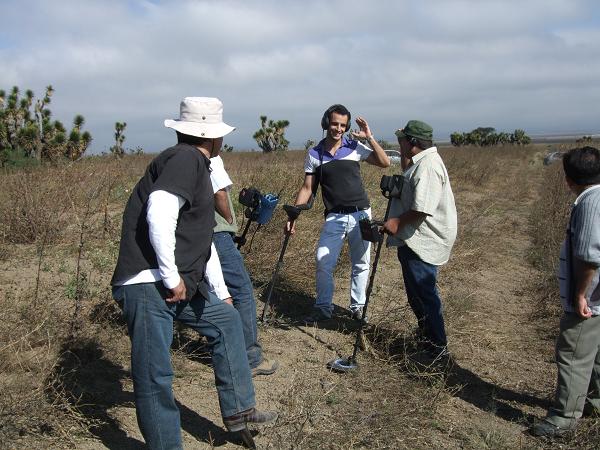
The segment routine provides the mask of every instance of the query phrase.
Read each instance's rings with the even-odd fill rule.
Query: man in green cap
[[[387,246],[398,246],[398,256],[402,269],[406,292],[409,304],[417,319],[419,336],[423,339],[425,352],[435,360],[448,356],[446,336],[441,301],[436,286],[438,266],[445,264],[449,259],[451,250],[456,237],[457,227],[457,217],[454,199],[447,170],[436,148],[432,142],[432,127],[420,120],[410,120],[403,129],[396,131],[403,161],[404,181],[400,198],[392,200],[389,217],[384,226],[384,231],[390,234],[387,241]]]

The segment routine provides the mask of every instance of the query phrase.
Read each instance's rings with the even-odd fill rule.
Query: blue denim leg
[[[369,275],[371,242],[363,240],[360,230],[359,223],[360,218],[365,216],[370,218],[370,208],[367,210],[348,214],[347,236],[348,236],[349,251],[352,265],[351,276],[350,309],[354,310],[361,306],[364,306],[366,298],[366,291]]]
[[[172,385],[173,372],[170,359],[170,350],[173,334],[173,320],[175,307],[165,302],[161,293],[162,283],[145,283],[113,288],[113,296],[122,306],[131,342],[131,368],[138,425],[147,444],[150,449],[182,449],[180,426],[180,415],[173,396]]]
[[[226,232],[218,232],[213,234],[213,239],[220,261],[224,280],[231,295],[232,295],[234,307],[239,313],[242,323],[245,346],[250,367],[253,368],[257,367],[262,361],[262,348],[258,341],[256,310],[256,303],[251,280],[246,270],[242,256],[236,246],[230,233]]]
[[[197,295],[189,301],[177,304],[175,312],[175,319],[197,331],[202,335],[206,337],[210,348],[215,379],[222,416],[226,417],[234,415],[255,406],[255,393],[250,369],[245,349],[243,332],[239,312],[232,306],[223,302],[210,292],[209,298],[204,299],[201,295]]]
[[[436,285],[437,275],[437,266],[432,265],[422,261],[407,245],[398,247],[398,257],[402,267],[403,274],[408,300],[425,335],[433,344],[440,346],[447,346],[447,339],[445,330],[441,300],[438,293]]]
[[[316,253],[316,299],[315,308],[320,309],[322,313],[331,318],[333,310],[333,305],[332,301],[335,288],[333,274],[346,234],[347,218],[347,214],[339,214],[332,213],[328,214],[322,227]]]

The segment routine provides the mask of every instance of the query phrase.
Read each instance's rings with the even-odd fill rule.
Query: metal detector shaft
[[[244,229],[242,235],[239,235],[241,236],[235,238],[235,239],[237,243],[237,249],[239,250],[246,242],[246,236],[247,234],[252,221],[251,219],[247,219],[249,220],[247,221]]]
[[[359,347],[360,347],[360,342],[361,334],[365,325],[365,319],[367,315],[367,310],[372,289],[383,243],[383,239],[377,242],[375,257],[366,291],[365,299],[365,303],[362,311],[362,315],[357,333],[352,356],[348,359],[352,362],[355,362]],[[391,206],[392,198],[390,197],[387,204],[383,222],[387,220]]]
[[[261,322],[265,321],[266,313],[269,307],[271,298],[276,282],[279,271],[283,264],[283,258],[292,232],[286,232],[281,251],[272,276],[263,311],[261,317]],[[283,208],[287,215],[290,222],[290,226],[292,226],[302,211],[310,209],[312,205],[312,198],[308,203],[296,206],[288,205],[284,205]]]
[[[278,274],[283,264],[283,258],[291,235],[290,233],[286,233],[280,254],[273,273],[269,287],[263,310],[261,317],[261,322],[264,322],[267,311],[269,307],[271,298],[274,288]]]

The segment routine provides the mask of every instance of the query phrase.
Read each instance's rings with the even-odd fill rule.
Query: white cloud
[[[412,116],[430,121],[439,133],[482,125],[550,131],[595,129],[600,89],[596,83],[600,73],[600,18],[592,0],[498,0],[360,1],[225,0],[187,1],[101,0],[8,0],[3,3],[3,27],[0,33],[0,88],[8,89],[15,84],[41,94],[48,83],[57,88],[52,107],[56,117],[68,123],[77,112],[83,114],[94,137],[94,149],[99,152],[111,145],[114,121],[127,121],[126,145],[158,150],[172,142],[172,132],[161,128],[164,118],[177,116],[180,97],[188,95],[214,95],[224,99],[226,119],[239,128],[229,139],[236,147],[254,147],[251,137],[261,114],[290,120],[289,138],[295,145],[320,136],[319,122],[321,113],[330,103],[343,102],[356,114],[364,114],[380,136],[392,139],[392,131]]]

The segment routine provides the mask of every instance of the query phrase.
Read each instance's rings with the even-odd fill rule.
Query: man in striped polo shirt
[[[567,185],[577,197],[573,204],[565,240],[561,249],[559,271],[560,296],[564,312],[560,322],[560,330],[556,345],[556,358],[558,373],[555,400],[545,419],[535,424],[532,431],[535,436],[555,437],[575,428],[579,419],[589,409],[590,413],[600,414],[600,226],[600,151],[592,147],[571,149],[562,159]]]
[[[320,185],[325,209],[325,221],[321,230],[316,257],[316,302],[312,313],[303,320],[309,324],[328,319],[332,317],[334,284],[333,274],[344,240],[348,239],[352,268],[351,277],[350,309],[353,318],[360,320],[365,300],[365,292],[369,275],[370,243],[362,239],[358,223],[362,216],[370,216],[370,203],[362,182],[359,163],[363,161],[384,168],[389,167],[391,161],[374,137],[366,120],[360,116],[355,121],[361,130],[352,133],[353,137],[365,139],[372,149],[358,141],[346,137],[345,132],[349,130],[351,114],[343,105],[335,104],[326,110],[321,120],[322,129],[326,132],[326,137],[320,141],[318,145],[308,151],[305,161],[305,180],[296,197],[295,205],[306,204]],[[287,222],[286,231],[293,234],[295,230],[295,222]]]

